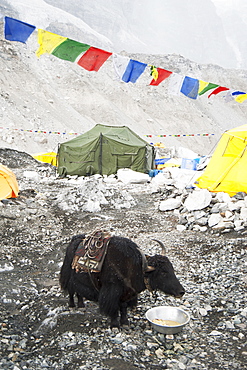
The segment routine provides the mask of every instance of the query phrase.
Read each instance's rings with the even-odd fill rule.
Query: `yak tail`
[[[59,282],[62,290],[66,290],[68,289],[68,285],[71,277],[72,270],[71,266],[74,256],[75,252],[81,241],[85,238],[85,234],[81,234],[79,235],[73,236],[68,246],[67,245],[66,253],[60,273]]]

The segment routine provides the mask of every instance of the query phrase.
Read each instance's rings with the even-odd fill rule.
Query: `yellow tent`
[[[53,166],[57,166],[57,153],[53,152],[48,152],[50,153],[39,153],[32,155],[33,157],[34,158],[42,162],[49,163],[53,165]]]
[[[197,179],[195,183],[198,187],[207,189],[213,192],[223,192],[227,193],[231,196],[235,195],[238,192],[243,192],[247,193],[247,124],[246,124],[224,132],[208,164],[204,173]]]
[[[8,198],[15,198],[18,196],[19,190],[18,184],[15,176],[13,172],[5,166],[0,164],[0,200]]]

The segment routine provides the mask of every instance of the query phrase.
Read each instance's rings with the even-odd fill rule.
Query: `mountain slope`
[[[1,72],[0,99],[1,108],[0,113],[0,145],[32,153],[55,150],[59,143],[73,138],[73,134],[37,133],[30,133],[26,130],[39,130],[51,132],[83,133],[98,123],[113,125],[126,125],[150,142],[162,141],[167,146],[182,146],[192,149],[202,155],[208,154],[212,151],[222,132],[230,128],[246,123],[246,105],[234,102],[226,103],[222,97],[223,93],[209,99],[203,96],[195,101],[184,96],[175,97],[168,94],[167,81],[156,87],[149,86],[150,78],[148,68],[136,84],[119,82],[114,79],[111,57],[98,72],[89,72],[73,63],[63,61],[50,55],[42,55],[39,60],[34,53],[37,48],[36,34],[32,35],[26,45],[16,42],[9,42],[0,37],[0,68]],[[246,71],[225,69],[215,65],[198,64],[175,54],[170,55],[132,54],[125,52],[124,54],[134,59],[179,73],[232,88],[246,91]],[[47,4],[41,0],[34,0],[33,4],[37,6],[33,15],[52,31],[56,21],[57,30],[60,25],[67,26],[68,36],[75,18],[69,13],[52,8],[54,12],[48,11]],[[12,8],[8,5],[14,1],[1,2],[1,11],[35,25],[27,18],[31,9],[22,5],[28,1],[20,1]],[[107,39],[99,35],[97,46],[107,49],[106,44],[110,45]],[[213,136],[175,137],[176,134],[186,135],[203,133],[216,134]],[[81,33],[88,27],[85,22],[80,21]],[[164,138],[158,135],[174,135]],[[93,37],[98,37],[94,30]],[[20,10],[25,18],[21,17]],[[84,42],[84,38],[78,40]]]

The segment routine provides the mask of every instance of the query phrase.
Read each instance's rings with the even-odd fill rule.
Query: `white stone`
[[[200,226],[199,229],[200,232],[206,232],[207,231],[207,227],[205,226]]]
[[[187,217],[188,224],[189,223],[193,223],[195,221],[195,217],[191,214],[190,213]]]
[[[206,316],[207,314],[207,310],[204,308],[199,308],[199,312],[201,316]]]
[[[244,200],[240,200],[236,202],[232,202],[232,201],[228,203],[228,207],[230,211],[240,210],[241,207],[245,207],[245,203]]]
[[[164,358],[165,357],[163,353],[163,350],[159,348],[159,349],[156,350],[155,353],[158,358]]]
[[[164,211],[173,210],[179,207],[180,207],[181,203],[181,198],[179,197],[175,198],[170,198],[160,202],[159,209],[160,211]]]
[[[234,329],[235,328],[233,323],[229,321],[226,321],[225,324],[227,329]]]
[[[240,231],[244,229],[244,227],[242,226],[238,227],[235,227],[234,230],[236,231]]]
[[[229,195],[229,194],[223,192],[219,192],[217,193],[215,198],[220,202],[225,203],[227,203],[231,201],[231,199]]]
[[[222,334],[222,333],[216,330],[214,330],[210,333],[209,334],[209,335],[214,336],[221,336]]]
[[[176,228],[179,232],[182,232],[186,230],[186,226],[182,225],[177,225]]]
[[[241,316],[246,317],[247,317],[247,307],[246,307],[240,312]]]
[[[240,228],[242,225],[243,221],[241,220],[236,220],[235,219],[234,224],[236,228]]]
[[[92,213],[101,211],[101,209],[99,201],[94,201],[90,199],[88,199],[88,200],[84,206],[83,208],[85,211],[92,212]]]
[[[206,212],[201,210],[202,211],[195,211],[194,214],[195,219],[197,220],[203,217],[204,215],[205,217]]]
[[[196,190],[188,196],[184,203],[184,206],[190,211],[196,210],[200,210],[206,208],[210,203],[212,198],[212,194],[206,189],[199,189],[201,190]]]
[[[40,181],[40,177],[38,173],[35,171],[25,171],[24,170],[23,175],[26,179],[38,182]]]
[[[174,339],[174,335],[172,334],[167,334],[166,336],[166,340],[173,340]]]
[[[213,205],[211,209],[211,213],[218,213],[222,210],[220,208],[222,204],[221,203],[217,203]]]
[[[225,217],[228,219],[230,219],[233,215],[233,213],[229,211],[226,211],[225,213]]]
[[[247,207],[241,207],[240,214],[240,218],[245,221],[247,220]]]
[[[209,217],[208,222],[209,227],[212,227],[216,225],[223,219],[221,215],[217,213],[213,213],[215,214],[211,214]]]
[[[203,232],[207,231],[207,226],[194,225],[193,228],[194,231],[198,231]]]
[[[132,169],[122,168],[124,169],[119,169],[117,172],[117,176],[119,180],[126,184],[131,183],[146,183],[150,181],[150,179],[149,175],[131,170]]]
[[[219,228],[220,229],[225,228],[223,229],[230,228],[234,228],[234,223],[230,221],[224,220],[224,217],[218,224],[213,226],[212,228],[215,229]]]

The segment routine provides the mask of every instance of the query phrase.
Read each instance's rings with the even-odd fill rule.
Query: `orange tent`
[[[18,196],[19,190],[18,184],[15,176],[13,172],[5,166],[0,164],[0,200],[8,198],[15,198]]]

